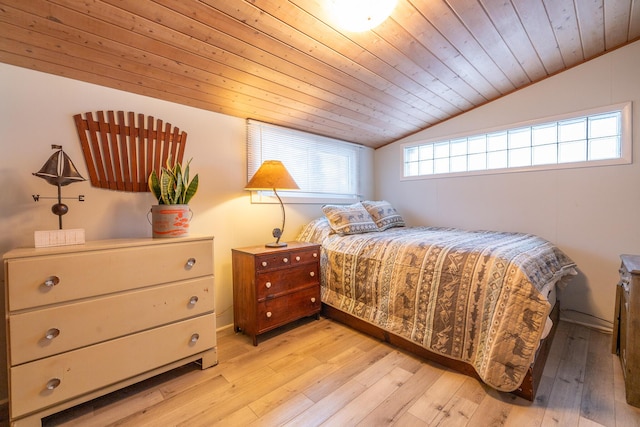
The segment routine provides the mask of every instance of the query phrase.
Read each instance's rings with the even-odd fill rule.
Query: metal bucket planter
[[[153,238],[185,237],[189,235],[189,225],[193,214],[188,205],[182,204],[180,205],[153,205],[150,212],[151,216],[152,234]]]

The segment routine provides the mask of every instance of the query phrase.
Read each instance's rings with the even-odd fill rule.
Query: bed
[[[557,286],[564,286],[570,277],[576,274],[575,263],[557,247],[544,239],[530,234],[487,231],[472,231],[439,227],[406,227],[402,218],[387,201],[365,201],[347,206],[329,205],[323,207],[324,216],[313,220],[303,228],[297,239],[321,244],[321,288],[324,315],[428,359],[477,378],[497,390],[514,393],[529,400],[534,399],[559,316],[559,302],[555,298]]]

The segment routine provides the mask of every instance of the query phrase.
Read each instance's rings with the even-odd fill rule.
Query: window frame
[[[632,155],[632,101],[626,102],[569,113],[550,116],[544,118],[488,128],[478,131],[458,133],[450,136],[430,138],[426,140],[408,142],[400,145],[401,152],[400,159],[401,163],[400,176],[401,181],[410,180],[435,179],[470,176],[538,171],[631,164],[633,160]],[[434,151],[437,144],[442,143],[449,143],[461,138],[473,139],[485,137],[485,143],[488,148],[490,142],[488,136],[500,133],[505,133],[505,144],[509,144],[508,136],[510,132],[514,132],[523,129],[536,127],[555,124],[574,119],[586,118],[590,116],[620,112],[620,157],[596,160],[587,160],[574,162],[539,164],[534,164],[532,160],[530,165],[525,166],[470,170],[459,172],[436,173],[405,176],[406,163],[406,149],[429,146],[434,146]],[[554,145],[559,152],[558,140]],[[528,147],[533,148],[535,144],[531,143]],[[452,156],[448,156],[449,162]]]
[[[329,146],[341,146],[347,151],[351,151],[350,163],[348,167],[350,175],[347,179],[354,187],[354,193],[326,193],[310,191],[304,191],[303,184],[306,180],[301,178],[296,181],[302,190],[292,191],[278,190],[278,194],[285,203],[294,204],[348,204],[356,202],[362,198],[361,170],[363,166],[363,147],[358,144],[267,123],[252,119],[246,119],[246,125],[247,133],[246,138],[247,150],[246,155],[247,165],[246,163],[247,183],[264,160],[282,160],[286,167],[287,160],[279,156],[272,156],[264,155],[262,148],[264,134],[259,135],[260,141],[251,141],[251,127],[254,126],[254,132],[262,132],[257,129],[266,129],[277,134],[276,140],[269,143],[281,144],[280,148],[285,149],[285,144],[295,143],[295,139],[303,139],[305,144],[320,146],[325,146],[324,153]],[[251,191],[251,203],[279,203],[272,191]],[[297,172],[292,167],[287,168],[295,181]],[[252,142],[256,144],[256,148],[251,147]],[[308,174],[314,171],[304,170]],[[286,141],[290,137],[293,141]],[[303,150],[309,150],[306,146]]]

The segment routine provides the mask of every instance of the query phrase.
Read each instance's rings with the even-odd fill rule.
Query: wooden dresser
[[[612,346],[612,352],[619,354],[625,381],[626,400],[629,404],[640,407],[640,255],[621,255],[620,279],[616,288],[616,300]]]
[[[203,369],[217,364],[213,266],[213,237],[187,237],[172,239],[130,239],[88,242],[82,245],[51,248],[28,248],[12,250],[4,255],[6,311],[9,371],[9,408],[12,426],[39,426],[43,417],[190,362],[200,360]]]
[[[263,245],[236,249],[232,249],[234,309],[234,327],[236,332],[242,331],[253,339],[253,344],[257,346],[257,336],[275,328],[306,316],[319,315],[321,309],[319,271],[320,246],[316,244],[293,242],[282,248],[267,248]]]

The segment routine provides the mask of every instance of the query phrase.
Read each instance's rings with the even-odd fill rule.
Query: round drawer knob
[[[198,301],[200,299],[196,296],[192,296],[189,301],[190,306],[191,305],[195,305]]]
[[[189,258],[186,263],[184,268],[186,269],[184,270],[190,270],[195,265],[196,261],[196,259],[194,258]]]
[[[50,328],[50,329],[46,331],[45,338],[48,340],[52,340],[58,336],[59,336],[60,332],[61,331],[57,328]]]
[[[312,303],[315,303],[316,302],[316,298],[314,297],[312,297],[311,300]]]
[[[272,285],[271,282],[266,282],[265,285],[266,288],[271,288]]]
[[[199,334],[197,333],[195,333],[191,336],[190,341],[193,345],[194,344],[199,340]]]
[[[314,252],[313,255],[314,258],[317,258],[318,254]]]
[[[315,275],[315,271],[314,273],[313,271],[309,273],[311,277],[314,277]]]
[[[266,312],[266,316],[267,318],[271,318],[272,316],[272,312],[268,311],[270,312]]]
[[[300,262],[299,261],[301,260],[300,256],[296,256],[296,261]]]
[[[264,261],[261,263],[262,267],[266,267],[267,265],[267,263],[268,262]]]
[[[47,390],[53,390],[58,387],[61,383],[61,380],[58,378],[53,378],[47,382],[46,387]]]
[[[286,263],[290,262],[289,261],[289,259],[285,257],[284,259],[283,257],[283,262]]]
[[[50,288],[59,284],[60,280],[58,276],[51,276],[44,281],[44,284],[45,286]]]

